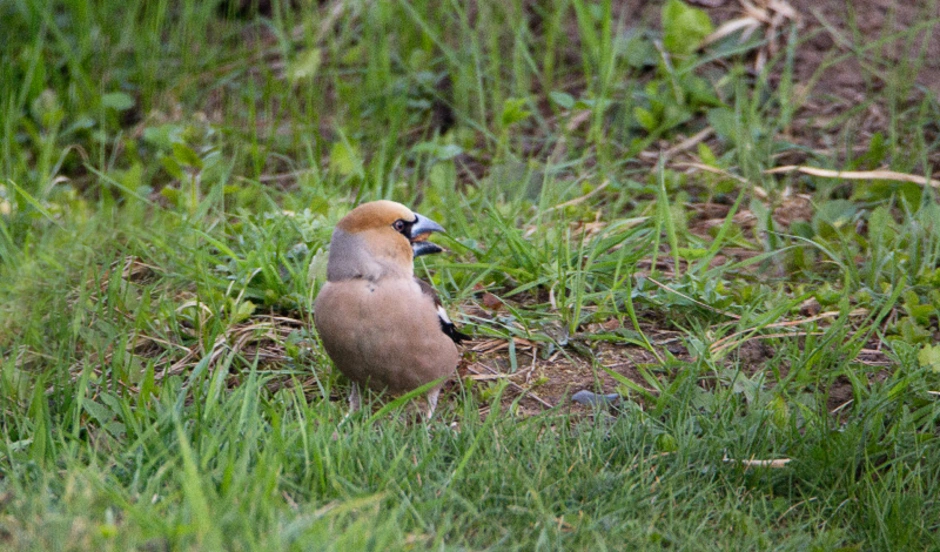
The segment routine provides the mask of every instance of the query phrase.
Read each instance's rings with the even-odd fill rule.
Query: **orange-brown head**
[[[353,278],[380,279],[386,276],[413,277],[413,257],[442,251],[441,247],[425,240],[430,233],[444,230],[439,224],[421,215],[415,213],[400,203],[383,200],[363,204],[355,208],[338,222],[332,237],[327,268],[328,281],[335,281]]]

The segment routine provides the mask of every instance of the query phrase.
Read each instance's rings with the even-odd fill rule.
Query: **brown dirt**
[[[912,86],[905,90],[907,103],[919,102],[927,93],[940,97],[940,41],[932,26],[913,36],[888,37],[940,16],[940,10],[929,11],[926,2],[886,2],[882,0],[786,0],[795,13],[801,39],[795,52],[794,79],[801,104],[787,138],[816,151],[835,151],[845,130],[850,128],[863,151],[873,133],[887,131],[889,107],[882,103],[885,75],[923,50],[924,60]],[[504,399],[505,408],[519,399],[517,408],[527,415],[560,405],[588,413],[592,408],[572,404],[569,397],[581,388],[604,394],[624,389],[601,366],[605,366],[643,387],[650,388],[636,366],[658,364],[654,355],[640,347],[605,343],[568,347],[544,359],[535,343],[519,340],[516,345],[517,371],[510,373],[506,342],[480,341],[469,347],[458,374],[480,386],[501,378],[511,382]],[[782,339],[800,339],[778,337],[771,339],[753,339],[742,342],[725,356],[749,375],[766,370]],[[808,195],[792,194],[776,200],[773,211],[775,222],[784,229],[797,220],[810,220],[813,213]],[[703,204],[694,206],[689,230],[704,236],[722,224],[730,206]],[[642,0],[626,0],[615,3],[615,19],[620,12],[625,20],[656,24],[662,2]],[[716,26],[746,15],[741,3],[736,0],[686,0],[708,11]],[[662,355],[667,351],[681,362],[692,361],[678,336],[651,330],[648,336]],[[841,376],[826,390],[829,409],[837,413],[853,400],[852,384]],[[856,359],[859,364],[887,367],[890,363],[883,351],[865,348]],[[754,227],[747,211],[738,212],[736,220],[743,229]],[[753,255],[752,251],[728,252],[738,260]],[[802,315],[809,318],[819,312],[810,305]],[[652,371],[658,377],[668,380],[672,374]],[[758,8],[769,4],[764,0],[751,0]],[[846,113],[860,105],[865,107],[850,115]],[[480,305],[464,305],[471,310],[478,310]],[[786,159],[786,163],[798,163],[802,159]],[[786,36],[787,25],[778,29]],[[676,144],[659,144],[667,149]],[[857,53],[864,51],[860,64]],[[636,395],[628,398],[642,402]],[[763,52],[768,58],[775,52]]]
[[[902,2],[878,0],[786,0],[796,13],[800,39],[794,61],[795,100],[801,102],[787,137],[820,153],[828,152],[837,158],[849,149],[857,153],[866,149],[870,138],[876,132],[886,133],[892,108],[886,104],[884,90],[889,84],[886,79],[896,77],[898,67],[912,65],[918,68],[917,74],[911,76],[911,82],[900,82],[897,91],[900,95],[897,107],[903,108],[914,105],[926,96],[940,97],[940,37],[936,31],[940,8],[927,2]],[[717,24],[742,16],[741,4],[734,0],[719,0],[720,6],[708,9]],[[850,138],[855,143],[847,148],[842,138]],[[932,158],[934,173],[940,161]],[[767,1],[754,1],[754,5],[764,5]],[[786,34],[786,27],[781,25],[780,32]],[[801,159],[786,159],[798,163]]]
[[[871,47],[884,37],[940,15],[926,12],[925,2],[887,2],[883,0],[786,0],[798,16],[801,40],[795,54],[795,77],[802,104],[789,131],[791,139],[817,151],[838,145],[840,135],[848,125],[855,129],[860,146],[867,146],[867,137],[886,128],[888,107],[870,99],[887,85],[882,76],[909,57],[921,41],[886,40],[866,52],[864,64],[848,53]],[[579,341],[545,355],[547,344],[520,339],[515,340],[516,371],[511,370],[508,342],[497,340],[477,340],[464,347],[464,359],[457,373],[474,391],[483,393],[498,379],[510,382],[504,397],[504,408],[516,403],[519,414],[533,414],[558,406],[578,412],[592,412],[591,408],[570,403],[572,393],[584,389],[600,393],[614,393],[625,389],[604,367],[649,390],[650,386],[639,369],[665,381],[675,376],[673,372],[694,361],[684,346],[681,333],[664,331],[659,323],[643,329],[660,357],[676,358],[675,366],[664,370],[653,353],[635,345]],[[214,358],[229,345],[250,360],[260,354],[264,362],[276,364],[288,360],[282,346],[288,335],[304,326],[304,321],[272,316],[262,321],[256,320],[234,329],[226,343],[218,342],[212,351],[191,350],[154,340],[141,340],[138,346],[152,348],[160,355],[158,377],[174,374],[198,355],[211,354]],[[734,346],[724,357],[750,375],[766,370],[782,339],[800,339],[796,336],[746,339]],[[940,38],[924,33],[925,59],[912,87],[906,92],[911,103],[927,94],[940,95]],[[810,220],[813,208],[807,196],[794,194],[778,199],[773,208],[775,222],[785,229],[795,220]],[[706,237],[723,223],[730,206],[721,204],[691,205],[690,231]],[[662,1],[625,0],[615,3],[615,18],[646,24],[657,22]],[[717,25],[744,16],[743,5],[736,0],[686,0],[707,10]],[[839,378],[827,391],[829,410],[838,411],[853,398],[852,385],[846,378]],[[485,292],[474,302],[454,309],[463,312],[483,312],[497,308],[501,300]],[[117,273],[129,281],[145,278],[151,268],[130,257]],[[857,360],[861,365],[888,366],[885,355],[873,347],[862,351]],[[754,251],[729,249],[714,261],[739,260],[754,255]],[[734,221],[745,230],[754,229],[753,214],[741,210]],[[582,329],[584,336],[614,329],[609,323]],[[808,318],[819,314],[819,305],[807,305],[801,316]],[[849,117],[839,118],[858,105],[866,106]],[[626,398],[642,403],[642,398],[634,392]],[[314,380],[303,383],[305,388],[316,389]],[[481,167],[467,167],[474,174],[482,171]],[[763,6],[767,1],[751,0],[754,5]],[[677,144],[657,144],[669,149]]]
[[[936,95],[940,95],[940,40],[935,32],[936,25],[929,22],[940,17],[940,6],[930,7],[927,1],[902,2],[879,0],[784,0],[796,12],[801,40],[795,59],[795,80],[810,88],[807,92],[817,105],[854,102],[882,89],[885,84],[882,79],[892,67],[916,58],[920,47],[924,46],[924,62],[914,82]],[[741,3],[735,0],[688,0],[707,11],[717,25],[747,15]],[[918,25],[928,26],[912,37],[895,35],[913,29]],[[865,65],[859,63],[856,56],[841,55],[865,50]],[[644,14],[657,9],[658,2],[644,2]],[[760,9],[767,1],[753,0],[752,4]],[[815,75],[825,63],[821,74]]]

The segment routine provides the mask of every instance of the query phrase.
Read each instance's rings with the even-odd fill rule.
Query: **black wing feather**
[[[440,325],[443,332],[457,344],[460,344],[462,341],[472,339],[470,336],[459,331],[456,326],[447,316],[439,297],[433,287],[422,280],[415,278],[415,280],[419,285],[423,293],[430,296],[433,300],[434,304],[438,311]]]

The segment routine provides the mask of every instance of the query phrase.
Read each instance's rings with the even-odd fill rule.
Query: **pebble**
[[[609,404],[614,402],[621,397],[618,393],[604,394],[599,394],[586,390],[581,390],[572,395],[571,400],[580,404],[586,405],[603,404]]]

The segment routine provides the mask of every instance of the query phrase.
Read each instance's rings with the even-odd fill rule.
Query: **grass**
[[[937,28],[935,1],[911,27],[866,37],[850,4],[846,30],[825,19],[810,29],[780,26],[770,40],[729,38],[697,48],[716,23],[676,1],[639,17],[615,2],[272,2],[270,12],[232,2],[19,1],[0,4],[6,45],[0,53],[0,542],[4,548],[65,550],[498,549],[919,550],[937,548],[940,513],[940,345],[940,212],[934,187],[876,177],[851,180],[765,170],[791,163],[838,170],[890,170],[929,177],[938,160],[936,97],[913,85],[928,61],[923,40]],[[468,351],[466,361],[507,367],[508,377],[453,386],[431,424],[416,423],[408,405],[383,399],[346,419],[346,383],[333,374],[310,323],[331,228],[354,204],[382,197],[396,199],[443,223],[448,253],[418,262],[461,324],[481,342],[507,344],[492,356]],[[808,87],[846,59],[857,61],[871,85],[861,105],[828,118]],[[587,366],[596,390],[622,395],[611,408],[571,408],[562,393],[568,381],[560,367]],[[829,33],[840,46],[808,83],[795,81],[799,52],[816,33]],[[519,378],[527,344],[533,346],[534,379]],[[549,398],[554,407],[532,414],[530,393]],[[886,115],[874,130],[864,119],[869,108]],[[913,51],[897,64],[892,46]],[[759,52],[768,54],[760,72],[752,69]]]

